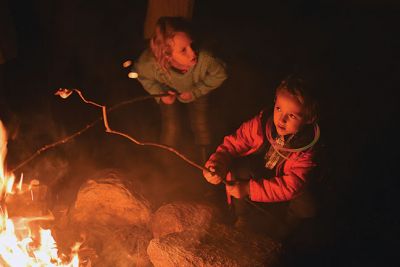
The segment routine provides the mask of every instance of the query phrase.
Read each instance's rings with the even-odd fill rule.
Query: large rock
[[[193,229],[197,230],[201,229],[206,230],[209,228],[211,222],[213,211],[211,207],[205,204],[198,203],[182,202],[174,202],[162,206],[154,213],[151,222],[151,229],[155,238],[158,238],[171,233],[180,232]]]
[[[147,253],[147,247],[152,237],[149,227],[151,215],[150,205],[147,200],[142,197],[132,182],[124,178],[117,170],[103,170],[87,181],[80,187],[75,201],[69,212],[59,212],[60,216],[56,216],[56,235],[62,240],[61,244],[63,249],[71,247],[74,241],[85,241],[79,253],[81,259],[90,261],[94,266],[105,267],[112,267],[116,266],[127,267],[134,266],[143,267],[152,266]]]
[[[93,265],[99,267],[145,267],[152,266],[146,251],[148,245],[152,237],[150,232],[146,227],[127,226],[125,227],[119,227],[116,229],[109,228],[99,229],[87,229],[88,239],[87,240],[88,246],[95,249],[97,254],[96,258],[92,260]]]
[[[77,197],[71,212],[72,221],[82,225],[105,225],[109,226],[138,225],[145,225],[149,223],[151,216],[150,203],[140,195],[135,189],[131,182],[126,179],[122,179],[122,175],[115,171],[103,171],[94,178],[89,180],[80,187]]]
[[[184,231],[179,233],[174,233],[158,238],[152,239],[148,247],[147,252],[151,261],[155,267],[197,266],[195,267],[208,266],[273,266],[277,261],[281,248],[281,244],[275,242],[268,238],[237,231],[230,227],[219,224],[214,224],[205,235],[203,234],[199,235],[197,231],[193,230]]]

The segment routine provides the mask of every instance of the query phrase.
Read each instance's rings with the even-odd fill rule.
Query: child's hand
[[[223,175],[221,171],[218,171],[219,168],[216,165],[213,161],[207,161],[205,165],[205,167],[210,171],[203,170],[203,175],[208,182],[215,185],[221,183],[223,179]]]
[[[243,182],[237,182],[236,184],[230,185],[227,184],[226,186],[226,190],[228,194],[236,198],[242,198],[247,196],[248,194],[249,196],[249,182],[247,181]]]
[[[194,97],[192,93],[193,92],[184,92],[179,95],[179,99],[180,99],[185,102],[188,102],[193,100],[194,98]]]
[[[176,98],[176,92],[175,92],[171,90],[170,89],[167,93],[169,94],[166,96],[161,97],[161,101],[165,104],[169,105],[174,103]]]

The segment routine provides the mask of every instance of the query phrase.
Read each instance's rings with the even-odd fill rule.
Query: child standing
[[[273,112],[264,110],[248,121],[243,123],[235,133],[224,138],[223,143],[218,146],[215,153],[211,155],[205,166],[210,172],[204,170],[203,174],[207,181],[213,184],[218,184],[225,180],[226,188],[229,202],[233,196],[233,205],[237,218],[237,224],[247,223],[249,212],[249,201],[268,203],[262,208],[270,208],[270,218],[265,219],[265,224],[280,238],[294,228],[301,219],[313,217],[316,211],[316,206],[311,193],[312,176],[316,166],[315,151],[315,145],[319,138],[320,132],[317,122],[316,101],[307,90],[307,86],[303,78],[297,75],[291,75],[280,84],[276,90],[275,101]],[[279,213],[282,220],[278,221]],[[242,200],[248,197],[247,202]]]
[[[177,147],[181,137],[182,128],[181,105],[188,107],[191,128],[194,133],[196,143],[200,148],[201,159],[204,163],[207,158],[207,150],[211,143],[211,137],[209,127],[208,112],[209,108],[208,95],[211,91],[219,87],[227,77],[225,64],[206,51],[202,50],[196,51],[193,47],[193,42],[189,22],[181,17],[161,17],[157,22],[154,36],[150,40],[150,47],[142,53],[135,66],[138,75],[138,79],[148,93],[153,94],[168,93],[169,95],[156,100],[159,104],[161,112],[162,127],[161,132],[161,142],[172,147]]]

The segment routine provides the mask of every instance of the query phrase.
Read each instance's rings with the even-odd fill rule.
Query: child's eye
[[[297,119],[297,117],[295,115],[291,114],[288,116],[292,119]]]
[[[280,107],[275,107],[275,108],[279,113],[281,111]]]

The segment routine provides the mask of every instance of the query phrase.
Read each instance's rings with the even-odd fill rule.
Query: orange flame
[[[71,260],[66,260],[64,255],[60,258],[56,243],[51,234],[51,230],[40,229],[38,238],[34,235],[29,227],[29,222],[44,220],[53,220],[53,216],[47,216],[28,218],[18,218],[10,219],[7,212],[6,203],[7,195],[15,194],[17,192],[21,192],[24,187],[22,181],[23,175],[14,189],[15,176],[6,172],[4,165],[7,152],[7,134],[2,122],[0,121],[0,215],[0,266],[30,267],[37,266],[54,266],[79,267],[78,251],[81,244],[79,242],[73,247]],[[25,186],[26,190],[31,190],[32,182],[29,186]]]

